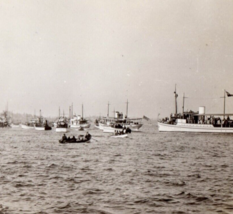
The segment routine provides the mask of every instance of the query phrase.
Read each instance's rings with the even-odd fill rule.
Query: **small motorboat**
[[[90,141],[91,139],[91,135],[88,135],[88,137],[83,136],[85,135],[81,135],[77,138],[79,139],[74,139],[70,138],[72,139],[67,138],[66,140],[61,139],[60,141],[59,139],[59,143],[63,144],[70,143],[85,143]]]
[[[118,138],[127,138],[129,136],[126,134],[120,134],[118,135],[112,135],[109,137]]]

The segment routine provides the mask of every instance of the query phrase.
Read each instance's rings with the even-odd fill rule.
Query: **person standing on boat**
[[[62,142],[63,141],[67,140],[67,138],[65,134],[64,134],[62,138]]]
[[[91,136],[88,131],[85,136],[86,139],[90,139]]]

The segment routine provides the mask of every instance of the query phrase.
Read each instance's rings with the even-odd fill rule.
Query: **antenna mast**
[[[177,114],[177,100],[178,94],[176,92],[176,83],[175,85],[175,92],[174,90],[175,98],[175,114]]]
[[[185,98],[188,98],[186,97],[185,96],[185,92],[183,95],[183,100],[182,113],[184,116],[184,110]]]
[[[128,116],[128,100],[127,98],[126,107],[126,113],[125,117],[127,118]]]

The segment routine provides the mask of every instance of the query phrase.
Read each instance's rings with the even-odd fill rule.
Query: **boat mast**
[[[59,108],[59,119],[60,117],[60,106]]]
[[[107,117],[109,117],[109,105],[110,105],[108,101],[108,106]]]
[[[223,119],[225,119],[225,106],[226,106],[225,102],[226,102],[225,89],[224,90],[224,98],[223,96],[224,100],[224,104],[223,115]]]
[[[72,102],[71,112],[71,116],[73,119],[73,104]]]
[[[128,116],[128,100],[127,98],[126,107],[126,113],[125,118],[129,117]]]
[[[82,119],[83,117],[83,103],[82,105]]]
[[[39,123],[41,123],[42,122],[41,117],[41,110],[40,108],[40,112]]]
[[[182,113],[184,116],[184,110],[185,98],[188,98],[186,97],[185,96],[185,92],[183,95],[183,100]]]
[[[177,114],[177,100],[178,94],[176,92],[176,83],[175,85],[175,92],[174,90],[175,98],[175,114]]]

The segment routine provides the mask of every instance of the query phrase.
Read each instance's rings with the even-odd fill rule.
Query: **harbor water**
[[[59,144],[58,141],[63,134],[52,131],[42,131],[4,128],[0,130],[0,214],[54,214],[59,213],[124,214],[156,213],[173,214],[200,213],[212,214],[217,213],[233,213],[233,134],[161,133],[157,131],[156,122],[149,122],[142,127],[140,132],[130,134],[129,138],[123,139],[110,138],[108,133],[103,133],[99,130],[93,128],[89,131],[93,138],[90,143],[78,144]],[[77,135],[83,132],[72,130],[67,135]]]

